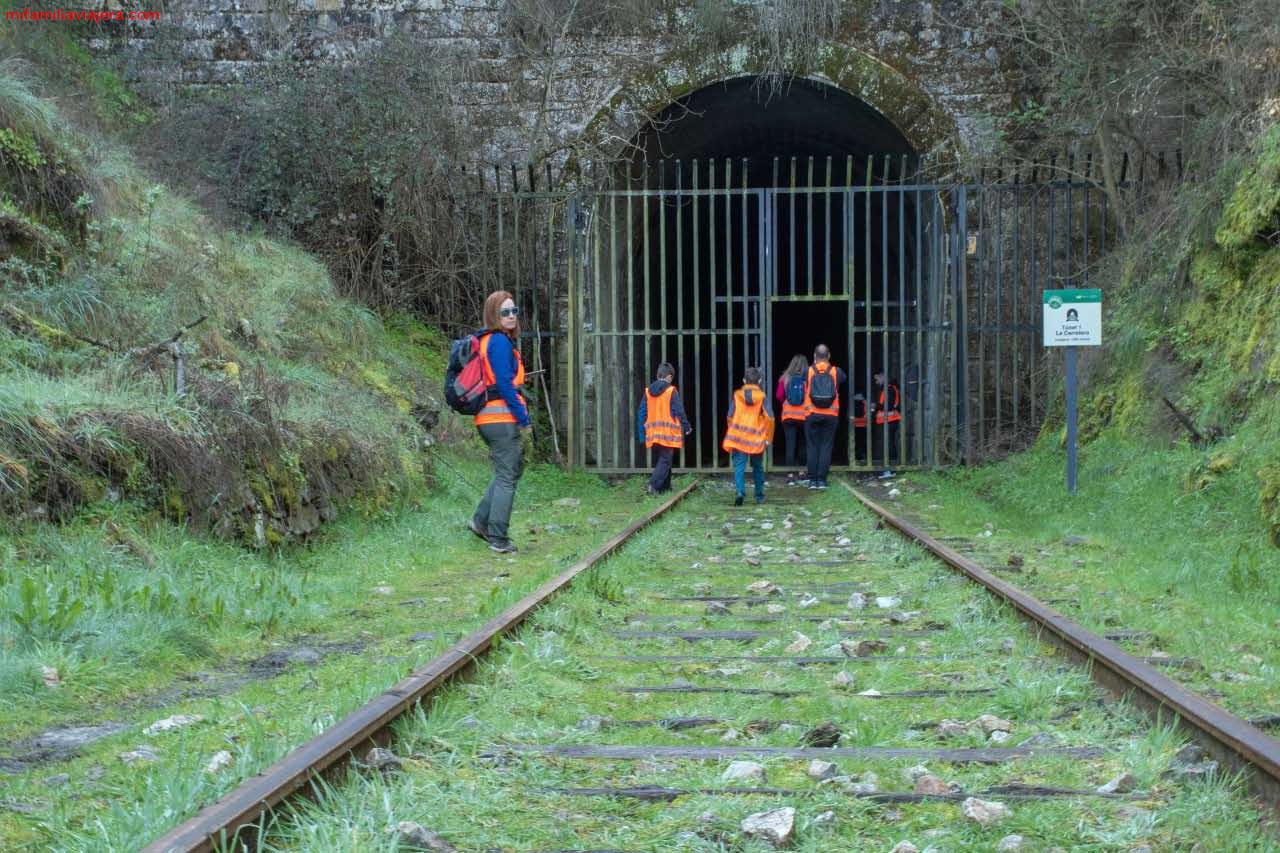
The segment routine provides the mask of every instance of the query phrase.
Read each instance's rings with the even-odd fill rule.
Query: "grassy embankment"
[[[304,253],[262,235],[223,228],[178,193],[150,178],[118,140],[150,119],[145,106],[67,36],[30,28],[0,30],[3,52],[33,61],[0,63],[0,697],[0,845],[7,849],[133,849],[358,705],[643,510],[598,481],[535,467],[521,486],[514,536],[525,549],[517,560],[498,560],[460,528],[488,473],[466,423],[437,414],[431,381],[442,373],[443,339],[408,319],[385,322],[338,295],[325,271]],[[71,750],[37,736],[54,728],[111,724],[113,733]],[[146,350],[202,317],[181,336],[185,386],[179,394],[172,353]],[[176,714],[202,715],[204,723],[146,736],[144,726]],[[76,92],[74,116],[55,107],[46,91]],[[152,753],[131,764],[119,756],[143,745]],[[552,505],[563,494],[582,498],[582,509]],[[205,771],[213,755],[230,752],[225,769]]]
[[[991,566],[1005,567],[1014,552],[1027,560],[1022,572],[1008,577],[1045,598],[1071,599],[1060,606],[1095,630],[1120,627],[1154,631],[1156,640],[1134,648],[1196,659],[1205,667],[1170,673],[1240,714],[1250,716],[1280,711],[1280,652],[1273,639],[1280,622],[1280,399],[1280,242],[1280,126],[1273,124],[1261,132],[1250,156],[1230,163],[1213,180],[1181,187],[1173,214],[1158,231],[1135,239],[1111,260],[1112,284],[1104,287],[1106,345],[1089,357],[1082,387],[1080,492],[1072,498],[1065,494],[1060,408],[1033,449],[994,466],[904,477],[902,503],[942,533],[970,537]],[[1170,415],[1162,395],[1190,414],[1205,442],[1198,442]]]

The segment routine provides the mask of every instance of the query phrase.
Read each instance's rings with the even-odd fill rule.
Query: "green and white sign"
[[[1047,290],[1043,292],[1043,345],[1047,347],[1062,346],[1095,346],[1101,344],[1101,291],[1097,289],[1073,289],[1069,290]]]

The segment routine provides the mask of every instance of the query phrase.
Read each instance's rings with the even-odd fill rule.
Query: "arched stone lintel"
[[[585,127],[578,151],[626,157],[626,149],[647,124],[680,99],[692,92],[734,79],[759,75],[765,64],[753,49],[743,44],[722,52],[698,58],[676,55],[663,58],[664,65],[623,81]],[[835,87],[866,103],[893,124],[917,152],[953,153],[959,141],[955,119],[903,73],[864,51],[845,45],[829,43],[821,48],[814,66],[794,76]]]

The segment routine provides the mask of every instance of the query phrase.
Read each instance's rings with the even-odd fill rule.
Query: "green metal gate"
[[[715,471],[729,467],[720,446],[729,399],[747,365],[761,367],[770,394],[789,357],[825,341],[851,380],[841,391],[842,416],[833,468],[862,471],[978,462],[1024,447],[1038,434],[1059,369],[1058,354],[1046,355],[1039,343],[1040,290],[1091,285],[1090,274],[1112,238],[1111,198],[1092,159],[978,175],[976,180],[933,181],[916,161],[897,157],[660,161],[654,166],[627,164],[570,180],[514,170],[475,179],[483,202],[475,242],[493,260],[484,287],[502,286],[516,294],[532,324],[521,344],[528,363],[545,368],[533,393],[550,414],[567,464],[604,473],[644,471],[650,460],[636,434],[638,402],[659,361],[672,361],[694,430],[676,464],[684,470]],[[901,396],[901,426],[850,421],[880,395],[871,375],[882,368]],[[1113,187],[1140,204],[1145,187],[1172,170],[1123,162]]]
[[[728,455],[719,449],[728,402],[748,364],[761,367],[769,393],[788,359],[776,348],[784,338],[805,354],[829,337],[834,361],[848,372],[851,383],[840,392],[845,416],[860,405],[851,395],[872,396],[871,364],[886,368],[901,392],[904,429],[891,433],[883,424],[877,437],[873,418],[856,430],[844,416],[837,440],[840,467],[865,471],[893,465],[934,465],[953,436],[941,428],[948,396],[953,328],[942,189],[888,181],[875,185],[751,187],[745,169],[724,160],[708,169],[678,167],[672,188],[608,190],[580,194],[573,200],[571,217],[579,224],[569,291],[574,342],[569,358],[568,447],[572,464],[604,472],[642,471],[650,463],[636,433],[639,397],[660,361],[672,362],[693,428],[679,464],[688,470],[713,471],[728,468]],[[816,331],[807,341],[786,325],[786,310],[805,306]]]

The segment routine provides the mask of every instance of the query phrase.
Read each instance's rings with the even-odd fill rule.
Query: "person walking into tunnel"
[[[518,549],[509,539],[509,526],[517,485],[523,470],[523,445],[531,426],[528,410],[520,390],[525,381],[525,370],[516,342],[520,335],[519,313],[511,294],[505,291],[496,291],[488,296],[483,307],[484,332],[480,336],[481,367],[486,390],[486,403],[475,417],[475,424],[482,439],[488,447],[493,468],[493,477],[467,525],[471,532],[488,542],[490,549],[500,553],[515,553]]]
[[[894,477],[889,456],[897,456],[898,442],[898,432],[902,418],[901,411],[901,399],[897,385],[888,381],[887,371],[883,368],[878,368],[873,375],[873,380],[879,391],[877,401],[873,408],[874,412],[874,425],[872,430],[873,446],[873,461],[882,461],[885,467],[878,476],[882,479]]]
[[[804,425],[806,417],[805,406],[805,387],[809,362],[804,354],[798,354],[793,357],[784,373],[780,376],[775,393],[776,399],[780,406],[780,417],[785,444],[785,452],[784,461],[786,466],[796,466],[803,445]],[[795,486],[800,481],[795,471],[789,471],[787,475],[787,486]]]
[[[830,362],[830,349],[824,344],[819,344],[814,351],[814,363],[808,368],[805,389],[805,438],[807,457],[807,476],[809,488],[821,490],[826,488],[840,411],[839,388],[846,380],[844,372]]]
[[[761,371],[755,367],[747,367],[744,372],[743,384],[733,395],[728,412],[726,433],[722,443],[723,449],[729,452],[733,468],[736,497],[734,506],[741,506],[745,497],[745,469],[749,459],[752,469],[755,503],[764,503],[764,452],[773,440],[774,420],[767,396],[761,387]]]
[[[656,369],[654,381],[646,388],[639,405],[637,424],[638,439],[647,447],[653,449],[654,467],[646,488],[646,494],[655,495],[671,490],[671,475],[674,452],[683,447],[683,437],[692,431],[678,391],[673,384],[674,370],[670,363],[662,362]]]

